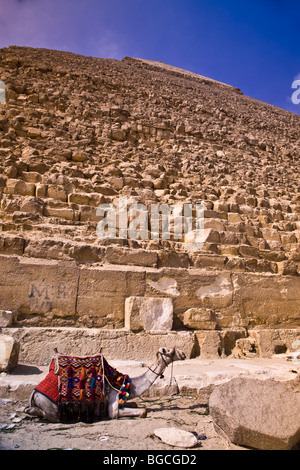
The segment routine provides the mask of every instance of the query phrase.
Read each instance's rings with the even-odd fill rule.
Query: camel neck
[[[158,364],[152,366],[147,368],[147,370],[140,376],[131,378],[131,384],[130,399],[138,396],[144,393],[155,381],[163,372],[167,366],[164,364],[159,362]]]

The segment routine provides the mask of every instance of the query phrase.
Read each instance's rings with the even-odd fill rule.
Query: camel
[[[176,361],[183,360],[186,358],[185,353],[174,348],[172,349],[161,347],[156,354],[157,362],[152,366],[147,368],[146,372],[139,376],[131,378],[130,394],[126,402],[140,396],[144,393],[151,387],[158,377],[162,377],[162,375],[167,366]],[[50,422],[55,423],[60,422],[59,413],[57,404],[50,400],[44,395],[35,390],[31,394],[29,406],[24,410],[28,415],[40,417]],[[124,417],[138,417],[145,418],[147,414],[146,408],[141,409],[133,407],[127,406],[123,408],[119,408],[119,395],[118,391],[110,386],[107,389],[105,396],[106,405],[109,419],[116,419]]]

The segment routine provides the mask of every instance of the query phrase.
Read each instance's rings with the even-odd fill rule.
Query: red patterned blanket
[[[130,378],[109,365],[101,353],[96,356],[80,357],[57,355],[51,362],[48,375],[35,389],[46,396],[52,401],[58,405],[61,416],[66,414],[70,415],[70,410],[73,410],[71,414],[80,416],[88,410],[88,414],[95,413],[96,407],[101,416],[106,415],[104,408],[105,395],[109,386],[111,386],[119,392],[119,407],[123,407],[126,399],[129,395],[130,389]],[[67,421],[66,417],[60,421]],[[99,412],[99,404],[101,408]]]

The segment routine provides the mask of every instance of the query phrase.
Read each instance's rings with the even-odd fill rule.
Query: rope
[[[147,403],[150,402],[157,401],[165,396],[169,390],[170,386],[171,387],[173,379],[173,369],[174,361],[172,361],[171,364],[171,373],[169,386],[166,390],[164,394],[157,398],[156,400],[152,399],[147,400],[140,395],[137,395],[142,401]],[[163,378],[161,375],[163,374],[158,374],[149,367],[148,368],[149,370],[154,373],[161,378]],[[170,355],[164,354],[166,357],[171,357]],[[170,365],[168,364],[166,364],[165,360],[166,368]],[[163,354],[161,353],[160,353],[162,357],[163,361]],[[174,350],[175,352],[175,349]]]

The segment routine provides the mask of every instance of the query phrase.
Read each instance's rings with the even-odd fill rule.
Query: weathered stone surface
[[[278,276],[274,278],[273,276],[259,276],[251,274],[245,275],[237,274],[233,274],[234,296],[236,306],[247,323],[251,327],[256,324],[261,326],[263,325],[274,328],[276,325],[281,326],[284,324],[286,328],[292,328],[299,324],[299,301],[298,294],[300,286],[300,278],[292,276]]]
[[[197,354],[199,354],[201,358],[214,358],[221,357],[222,353],[222,337],[219,331],[195,331],[195,336],[197,340],[196,350]]]
[[[276,354],[282,354],[290,352],[293,350],[293,344],[300,340],[300,333],[299,329],[288,329],[290,328],[276,329],[271,328],[269,329],[264,329],[248,330],[249,338],[255,343],[255,347],[257,351],[261,357],[271,357]]]
[[[173,319],[173,308],[172,299],[158,297],[154,298],[148,297],[129,297],[125,302],[125,328],[134,331],[139,331],[143,330],[148,331],[169,331],[172,329]]]
[[[209,400],[210,413],[216,426],[235,444],[262,450],[285,450],[290,449],[300,441],[300,394],[291,392],[282,383],[266,380],[259,380],[243,378],[236,378],[214,389]]]
[[[19,311],[22,324],[90,326],[120,328],[124,326],[124,301],[129,296],[171,297],[174,309],[173,328],[214,328],[218,331],[235,328],[284,330],[299,328],[300,207],[299,202],[299,117],[242,95],[236,88],[161,63],[127,58],[121,61],[79,56],[65,52],[15,47],[0,49],[0,75],[6,86],[7,103],[0,106],[0,253],[28,258],[36,257],[46,260],[43,267],[29,268],[29,261],[11,261],[16,273],[15,280],[8,259],[0,275],[0,284],[3,288],[0,308]],[[96,228],[101,218],[97,212],[98,204],[117,204],[121,197],[126,197],[129,205],[143,203],[149,212],[152,204],[181,205],[203,203],[205,216],[201,250],[192,251],[173,231],[175,224],[174,213],[170,219],[170,237],[164,238],[158,227],[151,238],[153,226],[150,216],[144,231],[148,238],[98,239]],[[271,333],[269,348],[264,332],[259,336],[257,354],[271,354],[284,346],[283,332],[278,339]],[[74,261],[68,275],[66,298],[56,298],[58,283],[64,282],[61,260]],[[202,321],[191,314],[191,309],[214,312],[212,323],[208,316]],[[207,353],[212,348],[217,352],[206,333],[198,339]],[[227,334],[227,345],[220,348],[229,352],[235,347]],[[28,299],[30,282],[34,282],[34,298]],[[194,241],[195,233],[190,226],[186,237]],[[124,231],[136,219],[130,213]],[[242,349],[253,348],[244,342]],[[49,290],[44,290],[49,278]]]
[[[105,262],[110,264],[127,265],[153,267],[157,267],[157,253],[153,251],[139,250],[135,250],[123,249],[119,247],[108,247],[106,251]]]
[[[0,300],[0,309],[12,309],[24,314],[35,314],[43,317],[49,315],[66,316],[75,314],[76,297],[78,278],[78,269],[74,263],[54,260],[42,260],[38,259],[7,256],[0,256],[0,271],[6,274],[0,280],[1,295]]]
[[[184,325],[192,329],[201,330],[216,330],[216,324],[214,311],[210,309],[202,309],[192,308],[184,312],[184,317],[183,321]]]
[[[195,447],[197,445],[198,441],[196,436],[190,432],[177,428],[172,427],[168,428],[158,428],[154,430],[154,435],[161,439],[165,443],[174,447],[189,448]]]
[[[0,310],[0,328],[4,328],[9,327],[12,325],[14,317],[13,312],[6,310]]]
[[[60,327],[53,328],[26,327],[22,328],[7,328],[5,333],[18,341],[22,346],[20,353],[19,360],[33,364],[36,363],[48,363],[53,356],[54,350],[56,347],[60,354],[85,356],[102,352],[105,357],[121,360],[127,360],[152,361],[160,347],[164,347],[173,348],[175,344],[177,349],[184,351],[187,358],[191,357],[194,344],[194,336],[193,332],[182,331],[178,332],[173,331],[168,333],[148,332],[133,333],[122,329],[88,328],[74,328]]]
[[[80,277],[78,289],[77,306],[77,312],[80,317],[95,317],[97,321],[96,326],[108,326],[120,328],[124,326],[124,317],[125,299],[131,295],[142,296],[145,290],[145,273],[140,268],[127,268],[123,266],[122,269],[113,266],[97,267],[92,267],[88,268],[84,266],[80,271]]]
[[[8,372],[14,369],[18,363],[20,345],[19,341],[8,335],[0,334],[0,372]]]

